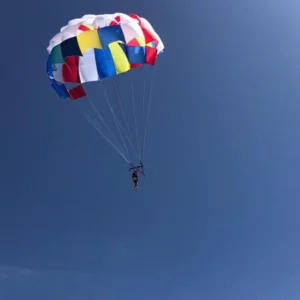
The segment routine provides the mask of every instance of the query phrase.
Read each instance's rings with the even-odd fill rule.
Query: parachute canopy
[[[68,25],[61,28],[59,33],[52,38],[47,49],[49,54],[47,65],[47,74],[51,82],[52,87],[61,98],[69,98],[73,100],[86,96],[86,92],[82,84],[86,82],[98,81],[122,73],[129,71],[134,68],[140,67],[145,64],[154,65],[158,54],[162,52],[164,48],[163,42],[147,20],[134,14],[127,15],[122,13],[114,13],[116,14],[88,15],[84,15],[83,17],[69,21]]]

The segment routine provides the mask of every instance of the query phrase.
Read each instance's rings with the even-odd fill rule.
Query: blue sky
[[[298,300],[300,274],[299,209],[300,187],[299,99],[300,7],[298,1],[250,1],[246,0],[226,1],[156,1],[58,1],[44,2],[34,0],[20,3],[6,2],[2,12],[2,52],[1,75],[2,91],[0,116],[0,296],[1,300],[36,299],[76,300],[89,299],[224,300]],[[165,51],[157,67],[145,159],[147,178],[141,179],[139,192],[134,193],[126,164],[95,131],[67,102],[58,99],[50,87],[45,71],[48,41],[68,20],[90,13],[100,14],[113,12],[135,13],[149,19],[165,43]]]

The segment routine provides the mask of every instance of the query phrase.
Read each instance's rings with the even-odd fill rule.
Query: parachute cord
[[[113,82],[115,90],[116,95],[118,99],[119,104],[124,118],[128,129],[129,136],[133,141],[133,137],[132,133],[128,120],[126,113],[124,109],[123,103],[124,103],[123,97],[120,96],[120,93],[116,82],[114,78],[113,81]],[[135,149],[134,150],[137,154],[139,157],[139,152]],[[135,148],[133,144],[132,146]]]
[[[143,82],[143,88],[144,86],[143,90],[142,103],[142,115],[141,122],[142,128],[144,123],[145,107],[146,90],[146,79],[144,79]],[[144,136],[143,127],[142,129],[142,133],[140,143],[141,159],[142,161],[143,153],[143,140]],[[145,71],[144,72],[145,74]]]
[[[114,143],[103,134],[103,132],[100,127],[98,127],[94,120],[93,120],[88,116],[86,114],[86,118],[89,123],[104,137],[107,141],[116,151],[129,165],[129,161],[125,155],[119,148],[114,145]]]
[[[97,108],[96,107],[92,100],[92,99],[89,98],[89,102],[92,107],[94,111],[97,115],[100,120],[105,128],[107,129],[108,133],[108,135],[110,135],[112,140],[113,140],[116,145],[116,146],[120,147],[118,142],[115,136],[106,123],[104,119]]]
[[[111,137],[110,139],[115,146],[115,148],[119,149],[125,156],[123,148],[121,148],[121,147],[118,142],[119,141],[113,140]],[[94,119],[93,121],[96,123],[99,128],[101,128],[101,124],[97,121],[99,120]]]
[[[137,119],[136,114],[135,101],[135,97],[134,88],[132,82],[130,81],[131,88],[132,94],[133,110],[134,118],[134,122],[136,131],[135,134],[136,132],[135,142],[137,146],[138,151],[138,155],[140,156],[141,159],[141,153],[139,148],[138,133]]]
[[[147,133],[149,121],[150,111],[150,109],[152,101],[152,92],[153,86],[155,75],[155,68],[153,68],[151,76],[151,78],[149,90],[148,106],[147,111],[147,115],[145,129],[143,144],[141,160],[143,161],[143,154],[145,149]]]
[[[123,148],[119,145],[119,142],[113,137],[115,136],[108,136],[108,137],[116,147],[120,149],[124,152]],[[101,128],[101,124],[96,118],[92,120],[97,124],[97,125],[100,129]],[[102,127],[103,132],[105,132],[103,128]]]
[[[97,131],[116,151],[118,153],[119,153],[122,158],[128,163],[129,160],[124,151],[120,146],[118,142],[115,139],[113,134],[110,130],[99,112],[99,117],[100,121],[102,117],[103,124],[101,124],[96,120],[92,118],[85,112],[80,111],[75,105],[77,109],[85,118]],[[108,129],[108,131],[110,131],[112,135],[112,137],[107,133],[103,127],[105,124]],[[93,103],[89,96],[87,94],[87,97],[89,101],[91,106],[93,107]],[[97,108],[95,112],[97,113]]]
[[[77,111],[84,116],[84,117],[97,131],[116,151],[116,152],[120,154],[123,159],[127,162],[128,162],[128,158],[126,158],[126,157],[123,150],[110,138],[101,126],[97,121],[92,119],[87,113],[82,111],[76,106],[74,106]]]
[[[110,139],[106,138],[105,134],[103,137],[108,141],[108,142],[122,158],[128,163],[129,163],[129,159],[127,158],[125,154],[121,149],[116,146],[115,145]],[[94,120],[88,119],[88,120],[100,134],[102,133],[101,128],[98,128],[98,125],[96,121]]]
[[[126,150],[127,154],[130,160],[130,156],[129,153],[128,148],[124,139],[121,131],[119,122],[116,116],[112,106],[110,102],[105,89],[104,90],[104,95],[106,102],[107,103],[109,107],[114,120],[117,128],[119,132],[121,138],[124,146]]]
[[[108,105],[114,118],[116,125],[120,133],[122,139],[127,149],[128,152],[128,149],[126,145],[126,143],[123,138],[121,132],[121,126],[120,122],[116,116],[111,104],[107,95],[106,90],[105,93],[105,98]],[[125,137],[128,141],[134,152],[136,152],[136,150],[132,144],[131,140],[130,139],[124,131],[122,131]]]
[[[104,139],[108,141],[111,146],[120,154],[127,163],[129,163],[129,157],[128,148],[127,151],[127,156],[126,158],[125,154],[119,149],[118,144],[119,143],[114,143],[109,137],[109,132],[108,134],[104,132],[103,128],[99,127],[97,128],[93,122],[93,120],[85,113],[80,111],[80,113],[82,113],[90,124],[101,134]],[[108,128],[108,129],[112,135],[116,142],[116,140],[114,136],[102,117],[98,111],[99,114],[97,115],[99,116],[101,121],[103,121],[104,127]],[[74,77],[75,79],[75,75],[73,71],[69,66],[67,63],[66,65],[69,71]],[[91,105],[92,102],[93,103],[86,90],[86,96],[89,100]],[[78,111],[80,109],[75,106]],[[125,143],[125,148],[127,148],[126,145]],[[64,83],[65,87],[67,86]]]
[[[101,128],[101,131],[98,130],[98,132],[108,141],[109,139],[110,143],[117,152],[121,151],[123,154],[122,156],[119,152],[119,154],[124,158],[127,163],[129,159],[129,154],[127,149],[127,155],[124,154],[124,151],[120,150],[116,150],[121,148],[119,145],[119,144],[114,135],[106,123],[104,119],[97,108],[96,108],[94,103],[93,102],[93,101],[86,92],[89,103],[94,111],[97,115],[103,126],[106,127],[107,133],[101,126],[98,128]],[[92,118],[87,115],[90,120],[92,120]],[[91,122],[89,123],[93,125]],[[100,125],[99,122],[98,125]],[[95,125],[94,128],[96,128]]]

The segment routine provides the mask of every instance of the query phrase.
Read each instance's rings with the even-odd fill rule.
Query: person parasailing
[[[134,170],[132,174],[132,178],[134,185],[134,190],[136,191],[138,188],[138,176],[139,170],[137,169],[135,170]]]
[[[134,184],[134,190],[136,191],[138,188],[139,173],[141,173],[144,177],[145,175],[144,170],[144,166],[142,162],[140,162],[140,165],[136,166],[135,166],[131,164],[130,165],[129,171],[132,171],[132,180]]]

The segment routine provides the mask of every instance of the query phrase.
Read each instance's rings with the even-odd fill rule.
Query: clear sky
[[[299,236],[300,162],[299,119],[300,45],[300,1],[223,0],[99,1],[58,0],[46,1],[30,0],[26,1],[6,1],[2,6],[1,70],[0,151],[0,299],[61,300],[116,300],[121,299],[142,300],[300,300],[300,245]],[[141,180],[139,192],[134,193],[127,165],[96,132],[67,102],[59,99],[49,85],[45,70],[48,40],[69,20],[90,13],[100,14],[113,12],[135,13],[148,19],[165,42],[165,52],[158,62],[145,158],[147,177]]]

